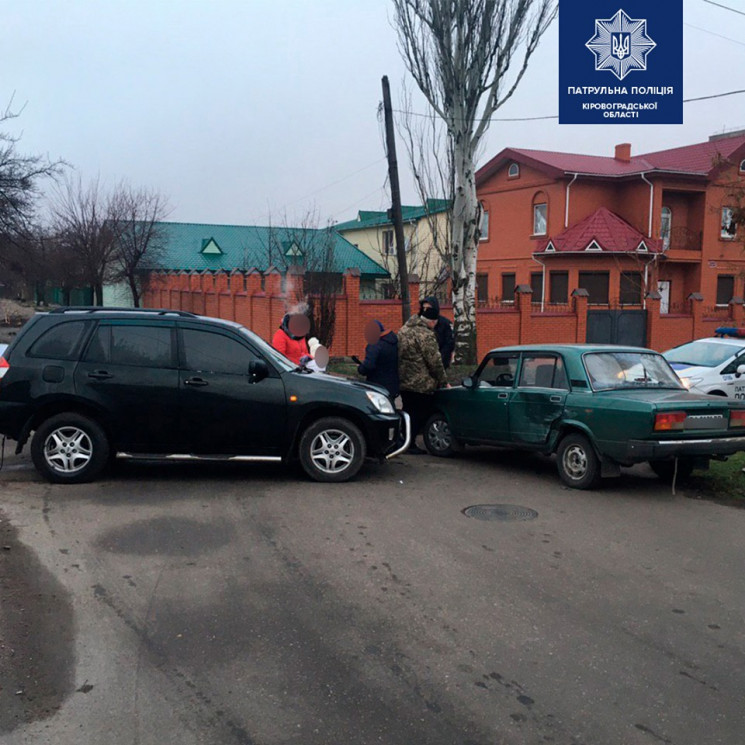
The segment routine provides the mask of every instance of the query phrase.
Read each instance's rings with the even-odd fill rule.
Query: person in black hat
[[[439,302],[435,296],[427,296],[420,303],[420,315],[430,318],[436,318],[437,322],[434,329],[444,368],[447,369],[451,363],[455,347],[455,343],[453,330],[451,321],[440,314],[440,307]],[[426,309],[429,309],[429,315],[424,314]]]

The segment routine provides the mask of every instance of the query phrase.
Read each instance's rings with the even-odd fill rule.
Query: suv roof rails
[[[62,314],[70,312],[81,313],[112,312],[121,313],[121,312],[138,313],[162,315],[174,315],[194,318],[199,316],[190,312],[178,310],[142,308],[122,307],[79,306],[64,306],[49,311],[50,314]]]

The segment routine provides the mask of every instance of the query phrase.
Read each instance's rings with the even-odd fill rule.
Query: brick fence
[[[271,339],[287,309],[301,299],[295,294],[282,292],[282,274],[270,269],[264,276],[256,270],[246,272],[188,273],[156,273],[151,276],[143,296],[143,306],[176,309],[237,321],[267,340]],[[567,305],[547,305],[541,310],[540,305],[532,302],[530,286],[519,286],[513,303],[477,308],[478,348],[479,357],[492,348],[505,345],[547,343],[582,343],[586,341],[588,299],[585,290],[575,290]],[[742,299],[735,298],[727,307],[706,308],[699,294],[690,295],[685,308],[675,313],[660,314],[660,298],[651,292],[646,299],[647,319],[647,346],[660,351],[692,339],[713,335],[716,326],[745,326],[745,313]],[[331,354],[337,356],[360,354],[365,346],[363,330],[367,320],[377,319],[388,329],[397,330],[401,325],[401,300],[361,300],[359,270],[351,269],[344,274],[342,293],[336,297],[336,322]],[[410,297],[419,298],[419,284],[416,279],[410,283]],[[443,314],[452,318],[452,306],[442,305]]]

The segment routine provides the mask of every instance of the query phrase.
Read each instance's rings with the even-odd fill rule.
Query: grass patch
[[[725,462],[712,460],[708,471],[695,471],[689,482],[690,486],[698,490],[701,495],[716,499],[729,500],[743,500],[745,506],[745,474],[742,470],[745,466],[745,452],[741,452],[731,456]]]

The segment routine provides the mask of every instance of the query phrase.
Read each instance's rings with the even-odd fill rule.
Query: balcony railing
[[[670,231],[669,235],[661,237],[663,247],[663,251],[674,250],[682,250],[701,251],[702,247],[702,233],[691,230],[685,227],[673,227]]]

